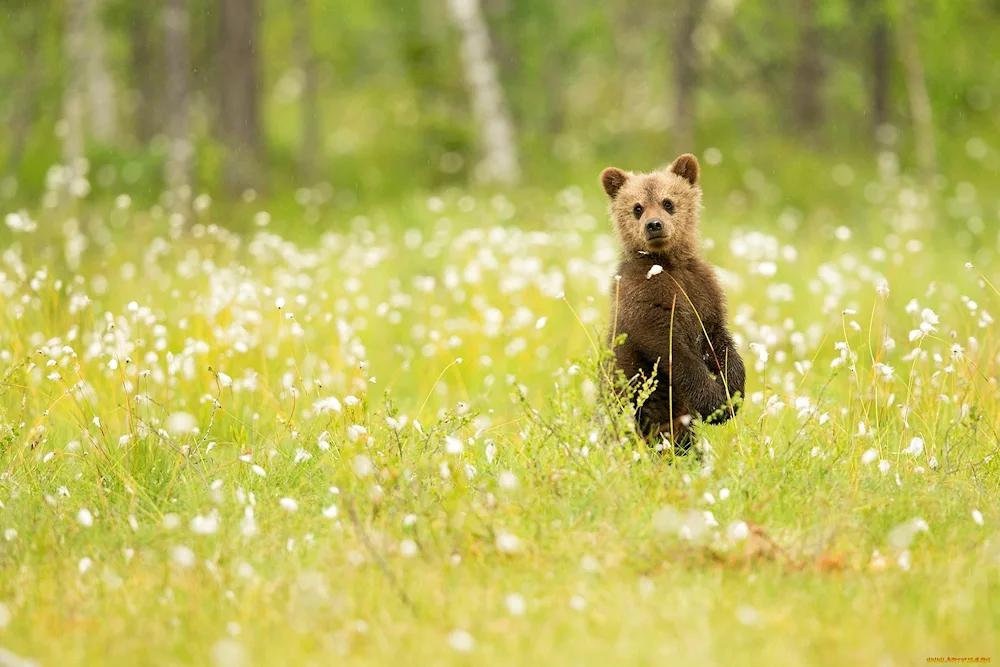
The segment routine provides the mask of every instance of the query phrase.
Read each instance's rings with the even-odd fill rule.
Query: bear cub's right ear
[[[601,174],[601,182],[606,193],[610,199],[614,199],[622,187],[628,180],[628,174],[619,169],[611,167],[604,170]]]

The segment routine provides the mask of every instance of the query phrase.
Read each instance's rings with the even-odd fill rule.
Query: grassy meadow
[[[1000,658],[1000,572],[998,328],[997,232],[980,222],[974,189],[939,193],[943,207],[895,178],[868,184],[866,206],[814,215],[775,213],[710,192],[701,223],[706,256],[718,267],[729,296],[731,321],[748,368],[748,395],[737,420],[699,429],[700,458],[658,454],[635,440],[627,411],[602,391],[598,364],[617,250],[595,174],[593,184],[524,196],[450,190],[359,213],[339,211],[319,190],[299,190],[295,203],[270,211],[253,200],[226,206],[201,197],[188,227],[123,195],[102,205],[52,193],[31,209],[3,210],[0,307],[0,657],[1,665],[561,665],[917,665],[937,657]],[[933,209],[973,220],[960,233],[935,231]]]

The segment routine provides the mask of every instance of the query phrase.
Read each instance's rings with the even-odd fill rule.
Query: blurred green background
[[[200,192],[232,202],[257,196],[277,207],[306,199],[349,215],[450,187],[549,192],[574,185],[598,196],[597,173],[610,163],[638,171],[660,166],[682,151],[693,151],[712,169],[704,187],[717,208],[738,217],[745,210],[822,212],[848,225],[884,195],[868,185],[887,176],[926,186],[943,203],[940,223],[971,237],[998,227],[996,180],[1000,164],[1000,0],[703,0],[218,0],[0,0],[0,201],[6,209],[38,202],[43,193],[86,173],[78,196],[109,199],[123,192],[145,204],[191,205]]]

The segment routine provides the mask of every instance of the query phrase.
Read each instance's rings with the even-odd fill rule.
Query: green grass
[[[37,232],[6,233],[0,287],[0,647],[43,665],[477,664],[910,665],[935,657],[997,657],[1000,587],[997,351],[996,249],[988,231],[967,251],[928,231],[891,230],[901,211],[874,206],[849,237],[821,217],[790,232],[770,220],[717,217],[721,197],[706,201],[707,256],[724,270],[731,314],[749,370],[747,406],[727,425],[699,429],[708,447],[701,459],[653,454],[627,433],[629,418],[601,395],[594,341],[602,341],[615,251],[597,191],[581,198],[572,191],[507,212],[505,203],[462,193],[351,219],[326,211],[313,226],[284,213],[266,229],[256,228],[253,207],[202,213],[200,226],[175,237],[162,213],[89,206],[35,212]],[[910,342],[909,332],[940,317],[926,337]],[[315,402],[335,396],[341,409],[321,412]],[[915,437],[925,443],[920,454],[906,453]]]

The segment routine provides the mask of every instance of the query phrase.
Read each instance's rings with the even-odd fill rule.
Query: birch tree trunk
[[[477,176],[482,182],[509,185],[516,184],[521,178],[514,129],[498,78],[496,65],[491,54],[490,37],[483,17],[479,0],[448,0],[450,15],[461,35],[461,46],[460,53],[466,81],[469,89],[484,156],[477,168]]]
[[[296,17],[296,40],[298,51],[298,59],[303,78],[302,94],[300,100],[302,131],[300,154],[300,167],[302,178],[308,183],[314,182],[317,176],[318,156],[321,152],[321,136],[316,59],[312,41],[310,0],[296,0],[295,7]]]
[[[888,19],[883,8],[877,8],[870,34],[871,54],[871,84],[870,111],[873,134],[879,144],[879,128],[890,121],[889,112],[890,79],[891,65],[891,38]]]
[[[86,83],[90,130],[93,138],[102,143],[112,143],[118,129],[118,119],[117,98],[113,79],[108,69],[106,56],[107,36],[102,17],[102,0],[83,0],[84,43],[83,50],[86,63]]]
[[[822,48],[823,35],[819,23],[816,0],[798,0],[798,22],[800,38],[799,49],[794,77],[794,93],[793,108],[796,121],[800,129],[809,132],[816,130],[823,121],[823,110],[822,92],[825,73]]]
[[[695,129],[697,113],[696,99],[698,83],[698,55],[694,36],[701,19],[705,4],[705,0],[685,0],[682,7],[682,13],[678,20],[673,49],[673,60],[675,76],[675,103],[673,123],[675,144],[672,153],[692,152],[695,150]]]
[[[67,14],[64,31],[64,47],[67,63],[64,87],[63,110],[63,120],[61,128],[63,163],[75,173],[80,161],[84,155],[84,85],[86,69],[85,51],[86,47],[85,25],[86,21],[86,0],[67,0]]]
[[[904,68],[915,141],[918,171],[926,185],[936,173],[936,157],[931,103],[927,89],[923,66],[920,58],[914,11],[911,1],[905,0],[901,4],[898,23],[898,36]]]
[[[187,0],[166,0],[163,13],[166,74],[166,123],[169,143],[165,167],[165,178],[168,190],[171,194],[171,208],[174,213],[187,216],[191,192],[191,170],[193,149],[189,130],[190,68],[189,41],[190,19]]]
[[[221,54],[219,65],[220,91],[220,130],[226,149],[224,179],[230,191],[237,194],[259,185],[261,173],[260,148],[259,60],[258,55],[259,0],[220,0]]]
[[[144,4],[133,3],[130,9],[130,83],[133,90],[134,102],[132,111],[134,132],[141,143],[146,145],[162,128],[161,93],[156,83],[161,80],[162,63],[159,50],[153,47],[161,42],[156,37],[158,31],[153,28],[160,20],[158,9],[149,7]]]

